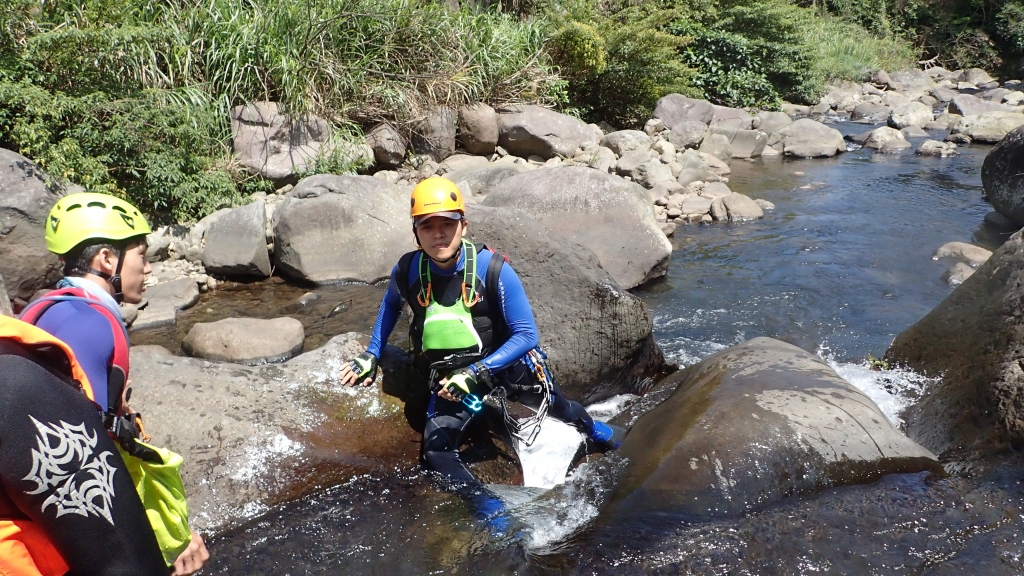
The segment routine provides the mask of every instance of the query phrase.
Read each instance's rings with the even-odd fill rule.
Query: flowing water
[[[887,476],[874,484],[834,489],[733,518],[709,519],[657,514],[605,524],[597,512],[624,463],[612,455],[586,462],[550,491],[509,487],[501,493],[513,507],[514,525],[499,535],[481,528],[460,500],[437,490],[414,466],[374,476],[364,476],[284,506],[211,542],[210,573],[261,574],[817,574],[1024,574],[1024,466],[1013,457],[986,463],[983,474],[942,478],[919,474]],[[940,278],[952,262],[933,261],[931,255],[946,241],[965,241],[995,249],[1007,235],[982,223],[989,206],[981,199],[980,168],[987,148],[965,148],[957,159],[881,155],[858,149],[833,159],[733,161],[730,188],[777,205],[763,220],[739,224],[679,227],[675,235],[673,261],[666,279],[639,292],[654,314],[656,336],[670,360],[688,365],[713,352],[758,335],[779,338],[820,354],[844,377],[866,392],[898,426],[901,410],[915,400],[930,381],[910,372],[870,370],[866,357],[882,355],[893,338],[932,309],[952,290]],[[317,289],[311,301],[306,289],[270,282],[256,285],[232,285],[185,314],[176,329],[133,335],[134,343],[176,343],[191,324],[236,314],[269,317],[287,313],[304,321],[308,350],[340,331],[369,331],[384,287],[350,286]],[[564,444],[524,459],[524,476],[544,485],[561,480],[578,437],[563,433]],[[599,408],[610,415],[636,399],[620,398]],[[863,125],[838,125],[845,132],[863,131]]]

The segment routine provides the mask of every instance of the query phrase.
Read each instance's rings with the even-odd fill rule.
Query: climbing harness
[[[498,403],[507,429],[510,435],[519,440],[527,447],[532,446],[538,436],[552,401],[551,395],[553,378],[546,362],[547,356],[538,348],[534,348],[525,355],[523,360],[533,371],[538,383],[529,389],[525,387],[516,387],[522,391],[529,391],[542,394],[542,398],[540,404],[536,410],[528,406],[525,407],[532,411],[533,415],[522,419],[518,419],[510,413],[507,403],[508,399],[506,389],[501,386],[495,388],[491,395]]]

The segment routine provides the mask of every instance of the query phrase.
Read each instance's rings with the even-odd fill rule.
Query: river
[[[361,477],[283,506],[210,542],[213,557],[206,574],[608,574],[963,574],[1024,574],[1024,492],[1021,461],[997,458],[959,476],[891,475],[869,485],[832,489],[811,497],[791,499],[741,517],[709,519],[664,515],[605,525],[596,514],[622,463],[614,455],[590,461],[573,472],[567,482],[539,497],[526,490],[510,491],[515,522],[507,534],[495,536],[480,528],[459,499],[437,491],[415,466]],[[869,370],[866,357],[882,355],[893,338],[934,308],[952,289],[940,279],[951,263],[930,258],[945,241],[965,241],[995,249],[1007,235],[982,223],[990,208],[981,198],[980,169],[987,147],[968,147],[956,159],[921,158],[909,152],[891,157],[858,149],[831,159],[733,161],[729,185],[733,190],[773,202],[777,209],[754,223],[680,226],[673,240],[675,250],[667,278],[638,292],[654,314],[656,337],[670,360],[688,365],[713,352],[759,335],[780,338],[823,356],[845,377],[873,398],[893,422],[930,382],[910,372]],[[267,282],[256,285],[231,285],[180,316],[178,328],[134,334],[134,343],[178,341],[195,321],[211,321],[234,314],[268,317],[286,313],[301,319],[307,328],[307,349],[344,330],[369,331],[383,287],[345,286],[318,289],[306,304],[296,302],[307,290],[281,283]],[[864,125],[839,124],[844,133],[864,131]]]

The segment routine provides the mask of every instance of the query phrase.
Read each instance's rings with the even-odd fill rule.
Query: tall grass
[[[834,18],[819,18],[816,26],[807,28],[806,39],[809,44],[816,47],[816,56],[813,61],[815,73],[825,81],[844,79],[853,80],[865,80],[872,72],[880,69],[897,70],[916,68],[916,53],[910,43],[896,36],[881,37],[870,33],[860,26]]]

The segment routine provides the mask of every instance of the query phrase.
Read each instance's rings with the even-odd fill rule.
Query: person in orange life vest
[[[167,576],[168,569],[149,520],[125,465],[97,413],[94,393],[86,375],[67,345],[40,329],[16,319],[0,316],[0,574],[7,576],[61,576],[65,574],[99,576]]]
[[[142,301],[145,279],[152,269],[146,258],[147,235],[151,230],[143,215],[129,203],[107,194],[79,193],[61,198],[52,208],[46,223],[46,248],[60,256],[64,264],[65,277],[54,291],[26,307],[21,317],[67,343],[89,377],[101,408],[105,426],[115,434],[139,437],[139,432],[127,406],[127,396],[130,392],[128,377],[128,340],[119,306],[120,302],[137,303]],[[186,575],[198,571],[209,556],[202,538],[193,532],[192,541],[174,563],[175,574]]]

